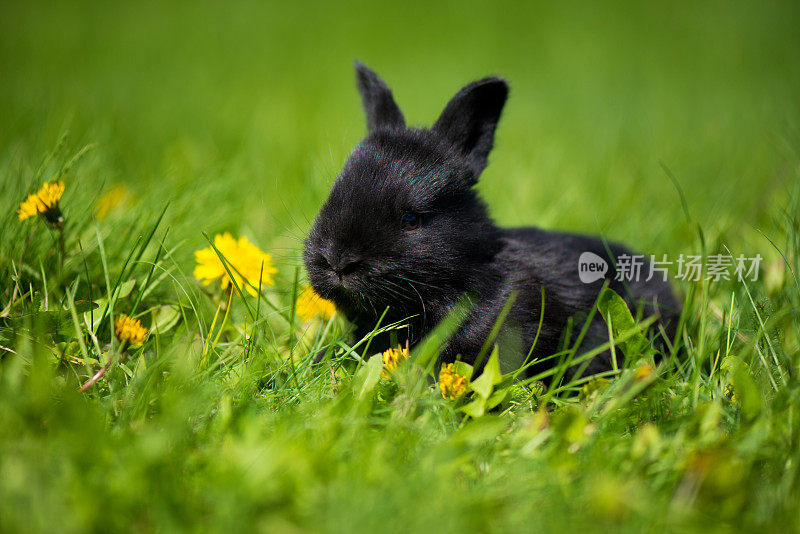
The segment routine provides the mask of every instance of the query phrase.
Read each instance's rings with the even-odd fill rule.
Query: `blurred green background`
[[[684,189],[692,215],[719,235],[740,234],[760,224],[794,175],[800,113],[800,6],[795,2],[467,2],[307,3],[146,1],[142,2],[5,2],[0,17],[0,154],[9,170],[34,166],[62,132],[69,131],[71,144],[99,143],[80,179],[90,188],[124,181],[136,196],[157,209],[171,198],[170,222],[193,246],[205,243],[197,229],[245,231],[263,247],[292,250],[297,244],[344,160],[365,129],[351,65],[356,58],[370,65],[390,84],[410,124],[430,125],[459,86],[490,73],[507,77],[512,88],[490,164],[480,184],[496,218],[505,225],[533,224],[611,235],[647,252],[684,252],[694,235],[683,215],[678,194],[659,163],[668,166]],[[19,181],[21,195],[31,184]]]
[[[797,221],[800,132],[800,2],[378,2],[346,3],[188,2],[0,2],[0,299],[10,312],[0,323],[0,468],[0,531],[54,531],[234,531],[243,525],[269,532],[330,531],[442,532],[593,531],[785,531],[796,526],[800,479],[797,284],[800,226]],[[706,240],[706,251],[765,256],[759,283],[684,283],[688,326],[683,339],[691,356],[681,365],[661,366],[644,392],[628,394],[634,358],[609,385],[577,385],[546,401],[525,393],[510,413],[468,420],[435,389],[382,380],[375,394],[351,395],[354,358],[341,354],[333,360],[339,381],[309,357],[324,344],[350,342],[341,324],[295,351],[295,331],[277,312],[291,309],[300,242],[347,155],[366,130],[352,71],[356,58],[371,66],[389,83],[409,123],[429,126],[460,86],[491,73],[508,78],[512,92],[480,187],[499,223],[532,224],[610,236],[649,254],[696,253],[699,228],[685,217],[679,190]],[[267,294],[281,309],[262,311],[258,333],[239,299],[206,368],[200,360],[221,295],[191,279],[192,251],[208,245],[201,231],[242,234],[276,258],[281,273]],[[139,315],[151,329],[161,305],[179,306],[186,314],[172,331],[153,333],[144,346],[111,370],[84,395],[75,390],[110,356],[111,324],[104,323],[90,361],[66,361],[89,336],[67,316],[69,290],[90,301],[111,293],[125,280],[137,289],[113,310],[124,314],[146,292]],[[63,256],[42,221],[17,222],[17,205],[69,157],[89,142],[96,145],[64,178],[68,246]],[[95,227],[91,218],[96,200],[113,185],[125,185],[131,198]],[[125,265],[168,201],[167,215],[141,261]],[[166,229],[164,273],[148,287],[150,265]],[[66,145],[40,178],[35,170],[66,131]],[[786,264],[759,229],[787,253]]]

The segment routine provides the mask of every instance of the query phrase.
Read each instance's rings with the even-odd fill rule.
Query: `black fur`
[[[473,189],[493,146],[494,132],[508,94],[507,82],[494,76],[469,84],[455,95],[431,129],[407,128],[387,85],[367,67],[356,64],[357,80],[367,117],[369,135],[356,147],[337,179],[307,238],[304,257],[311,285],[322,296],[329,299],[357,326],[360,334],[368,333],[388,306],[385,323],[409,318],[409,328],[400,335],[400,342],[418,343],[467,294],[473,307],[441,355],[441,361],[454,361],[458,355],[466,362],[474,362],[502,308],[514,290],[518,293],[499,340],[505,369],[519,365],[531,347],[538,328],[544,291],[544,320],[533,355],[540,358],[561,350],[569,318],[576,322],[575,332],[596,300],[604,280],[584,285],[578,277],[578,256],[586,250],[608,259],[628,252],[619,244],[605,245],[600,239],[531,228],[501,229],[490,219],[485,205]],[[667,284],[658,277],[649,282],[623,284],[614,280],[614,266],[606,275],[611,287],[624,297],[633,311],[642,305],[645,316],[659,312],[661,324],[670,337],[674,336],[680,306]],[[607,326],[599,317],[590,323],[584,347],[607,341]],[[609,366],[607,354],[594,359],[588,372],[598,372]]]

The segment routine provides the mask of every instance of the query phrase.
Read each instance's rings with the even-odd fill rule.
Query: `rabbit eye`
[[[420,218],[418,215],[411,213],[405,213],[402,218],[402,226],[404,230],[416,230],[420,225]]]

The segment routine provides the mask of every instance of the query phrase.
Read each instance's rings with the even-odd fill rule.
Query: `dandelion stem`
[[[109,368],[113,360],[112,358],[109,358],[108,362],[94,375],[79,388],[79,392],[84,392],[88,389],[101,377],[102,377]]]
[[[208,350],[208,344],[215,327],[219,314],[222,304],[222,300],[218,305],[204,344],[202,355],[201,367],[205,366],[206,359],[206,355]]]
[[[58,235],[59,250],[60,254],[59,263],[59,279],[63,271],[64,262],[66,253],[65,248],[65,239],[64,235],[63,226],[59,226],[57,229]]]
[[[225,314],[213,342],[210,347],[208,343],[214,330],[219,314],[221,308],[224,301],[220,301],[206,339],[203,350],[201,365],[204,368],[207,363],[209,348],[213,349],[216,345],[221,335],[221,333],[227,321],[229,315],[232,302],[233,288],[229,286],[228,297]]]
[[[108,370],[114,361],[115,359],[113,354],[112,354],[105,365],[79,388],[79,392],[84,392],[97,382]],[[124,350],[125,348],[123,343],[120,354],[124,356]]]
[[[221,334],[227,322],[232,304],[232,297],[233,293],[232,288],[229,292],[228,301],[227,300],[226,311],[224,317],[213,343],[212,349],[216,346],[221,336]]]

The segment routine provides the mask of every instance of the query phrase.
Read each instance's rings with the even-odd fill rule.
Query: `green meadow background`
[[[798,380],[798,178],[800,171],[800,4],[793,2],[216,2],[24,2],[0,2],[0,309],[0,382],[0,531],[230,531],[243,527],[266,532],[569,531],[797,530],[800,495],[800,384]],[[324,335],[296,327],[291,311],[303,238],[335,175],[366,129],[352,70],[357,58],[385,78],[410,124],[429,126],[460,86],[491,73],[504,76],[512,87],[489,163],[478,186],[499,224],[540,226],[604,235],[647,253],[676,255],[719,252],[764,257],[758,283],[675,283],[687,303],[686,362],[663,364],[646,390],[630,393],[634,358],[603,388],[567,387],[544,399],[517,392],[499,412],[471,419],[428,387],[383,381],[359,394],[360,367],[352,353],[333,355],[336,387],[325,370],[309,366],[309,354],[325,346],[352,343],[340,319]],[[192,279],[193,253],[222,231],[245,236],[273,257],[280,274],[263,299],[234,300],[233,312],[207,362],[201,355],[220,296]],[[114,304],[123,313],[140,297],[143,323],[150,328],[160,305],[182,310],[169,332],[155,335],[83,395],[76,388],[108,359],[109,321],[97,329],[98,347],[71,319],[84,315],[70,300],[95,301],[112,293],[121,280],[137,280],[131,293]],[[18,204],[88,144],[90,148],[65,175],[66,257],[60,267],[55,236],[39,221],[16,221]],[[98,197],[122,183],[128,199],[100,221],[92,219]],[[64,359],[88,344],[82,363]],[[247,304],[262,311],[256,320],[245,312]]]

